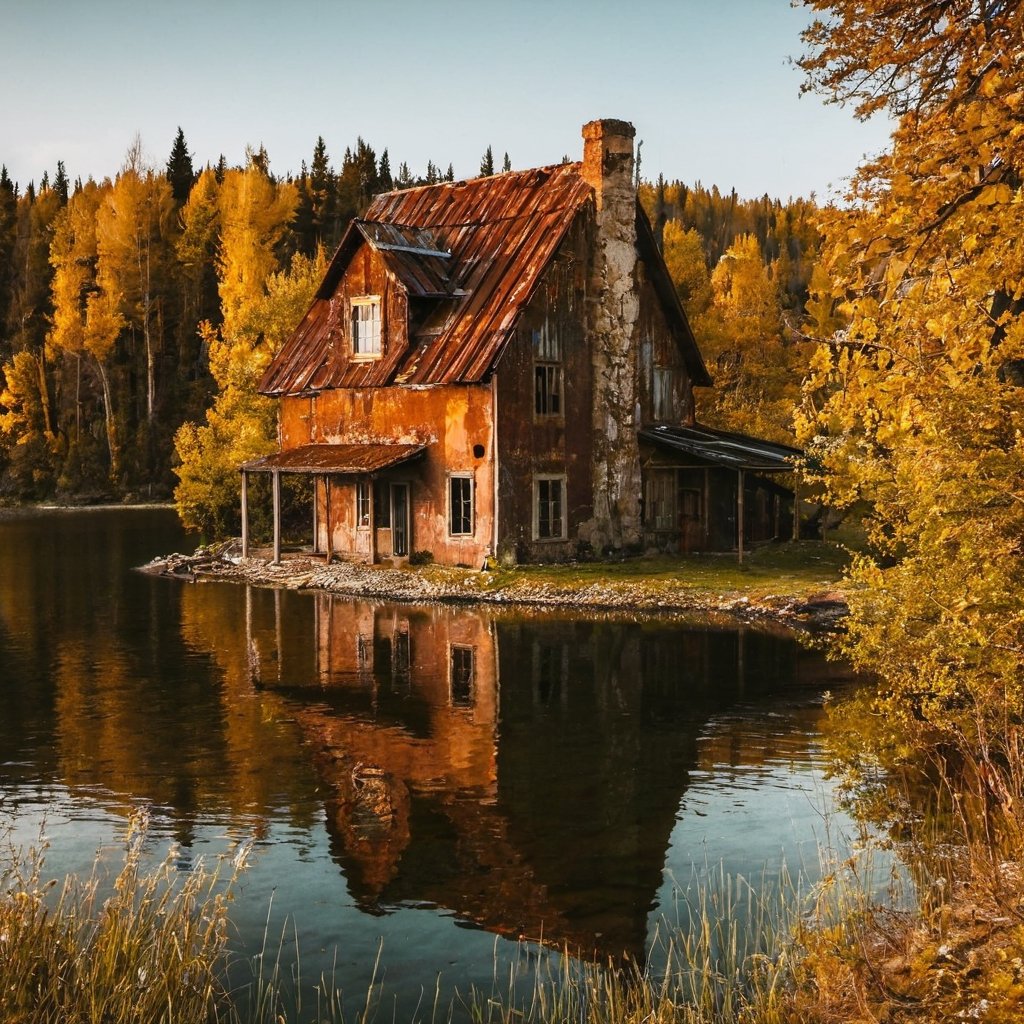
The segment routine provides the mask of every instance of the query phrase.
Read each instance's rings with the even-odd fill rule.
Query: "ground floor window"
[[[391,525],[391,509],[389,484],[385,481],[377,480],[374,484],[374,526],[379,529],[388,529]]]
[[[468,536],[473,534],[473,478],[468,475],[453,476],[449,477],[449,536]]]
[[[359,479],[356,484],[356,526],[361,529],[368,529],[371,524],[371,485],[369,480]]]
[[[565,502],[565,476],[536,476],[534,484],[535,539],[564,539],[566,535],[564,506]]]

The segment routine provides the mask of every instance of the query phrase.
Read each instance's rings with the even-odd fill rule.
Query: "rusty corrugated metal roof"
[[[410,460],[425,451],[426,445],[416,444],[365,443],[361,444],[309,444],[278,452],[244,463],[240,469],[252,472],[268,472],[279,471],[298,474],[358,474],[374,472]]]
[[[761,472],[792,471],[804,455],[800,449],[754,437],[716,429],[697,424],[691,427],[681,426],[659,426],[639,431],[639,439],[706,461],[731,468]]]
[[[592,190],[581,176],[579,163],[560,165],[386,193],[375,198],[363,221],[353,222],[337,250],[309,311],[267,370],[259,389],[267,395],[293,394],[338,387],[378,386],[394,382],[414,385],[480,381],[490,372],[577,212],[592,198]],[[378,249],[389,270],[414,298],[432,296],[437,304],[405,348],[373,361],[348,361],[336,355],[344,325],[332,307],[336,285],[354,251],[364,240]]]
[[[481,381],[492,370],[577,214],[593,198],[593,190],[582,177],[580,163],[568,163],[524,171],[396,191],[376,196],[364,219],[352,221],[333,258],[308,312],[268,368],[259,389],[269,395],[310,393],[332,388],[376,387],[393,383],[415,385]],[[350,360],[345,353],[343,312],[336,288],[354,254],[365,243],[376,249],[390,274],[418,306],[415,330],[404,349],[396,347],[377,360]],[[657,247],[648,220],[637,202],[638,247],[695,385],[709,385],[711,380]]]

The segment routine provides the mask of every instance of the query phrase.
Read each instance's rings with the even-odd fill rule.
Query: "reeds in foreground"
[[[62,883],[44,881],[46,842],[43,838],[26,853],[10,848],[0,867],[0,1016],[5,1024],[161,1022],[180,1024],[225,1020],[223,978],[228,932],[226,885],[217,872],[198,866],[187,873],[176,870],[174,850],[155,868],[142,864],[147,820],[142,813],[130,822],[122,865],[112,884],[102,879],[97,865],[86,881],[71,876]],[[243,851],[235,858],[234,869],[242,867]]]

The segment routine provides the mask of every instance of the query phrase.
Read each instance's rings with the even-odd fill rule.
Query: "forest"
[[[22,186],[0,169],[0,500],[133,500],[175,497],[188,523],[215,535],[236,529],[237,464],[273,446],[273,409],[254,390],[263,368],[298,320],[345,226],[378,192],[455,179],[431,161],[419,176],[403,160],[393,172],[388,148],[379,152],[359,137],[335,170],[322,136],[298,175],[275,176],[264,149],[248,152],[244,166],[196,166],[180,128],[163,166],[147,165],[138,139],[128,147],[122,167],[111,177],[70,180],[63,163]],[[702,397],[701,418],[711,424],[792,440],[792,409],[811,350],[802,339],[822,326],[808,302],[820,245],[814,200],[749,199],[661,176],[640,186],[640,194],[719,388]],[[490,146],[480,160],[480,175],[499,173]],[[513,167],[506,152],[500,170]]]

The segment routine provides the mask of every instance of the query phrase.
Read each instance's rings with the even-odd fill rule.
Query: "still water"
[[[254,840],[254,856],[231,909],[240,951],[258,951],[268,923],[274,943],[284,924],[298,934],[303,976],[311,986],[324,971],[356,1001],[366,992],[379,946],[384,992],[404,1003],[436,988],[489,986],[496,959],[513,958],[522,937],[603,956],[642,955],[697,866],[711,865],[752,879],[817,868],[818,845],[844,827],[823,771],[819,732],[823,690],[841,683],[834,668],[783,635],[719,625],[463,607],[397,605],[216,583],[188,584],[132,571],[157,554],[186,550],[190,543],[169,510],[96,510],[0,518],[0,827],[20,845],[34,841],[45,821],[51,875],[90,870],[95,856],[116,868],[126,816],[137,806],[150,809],[153,855],[180,843],[184,871],[201,856],[208,864],[238,841]]]

